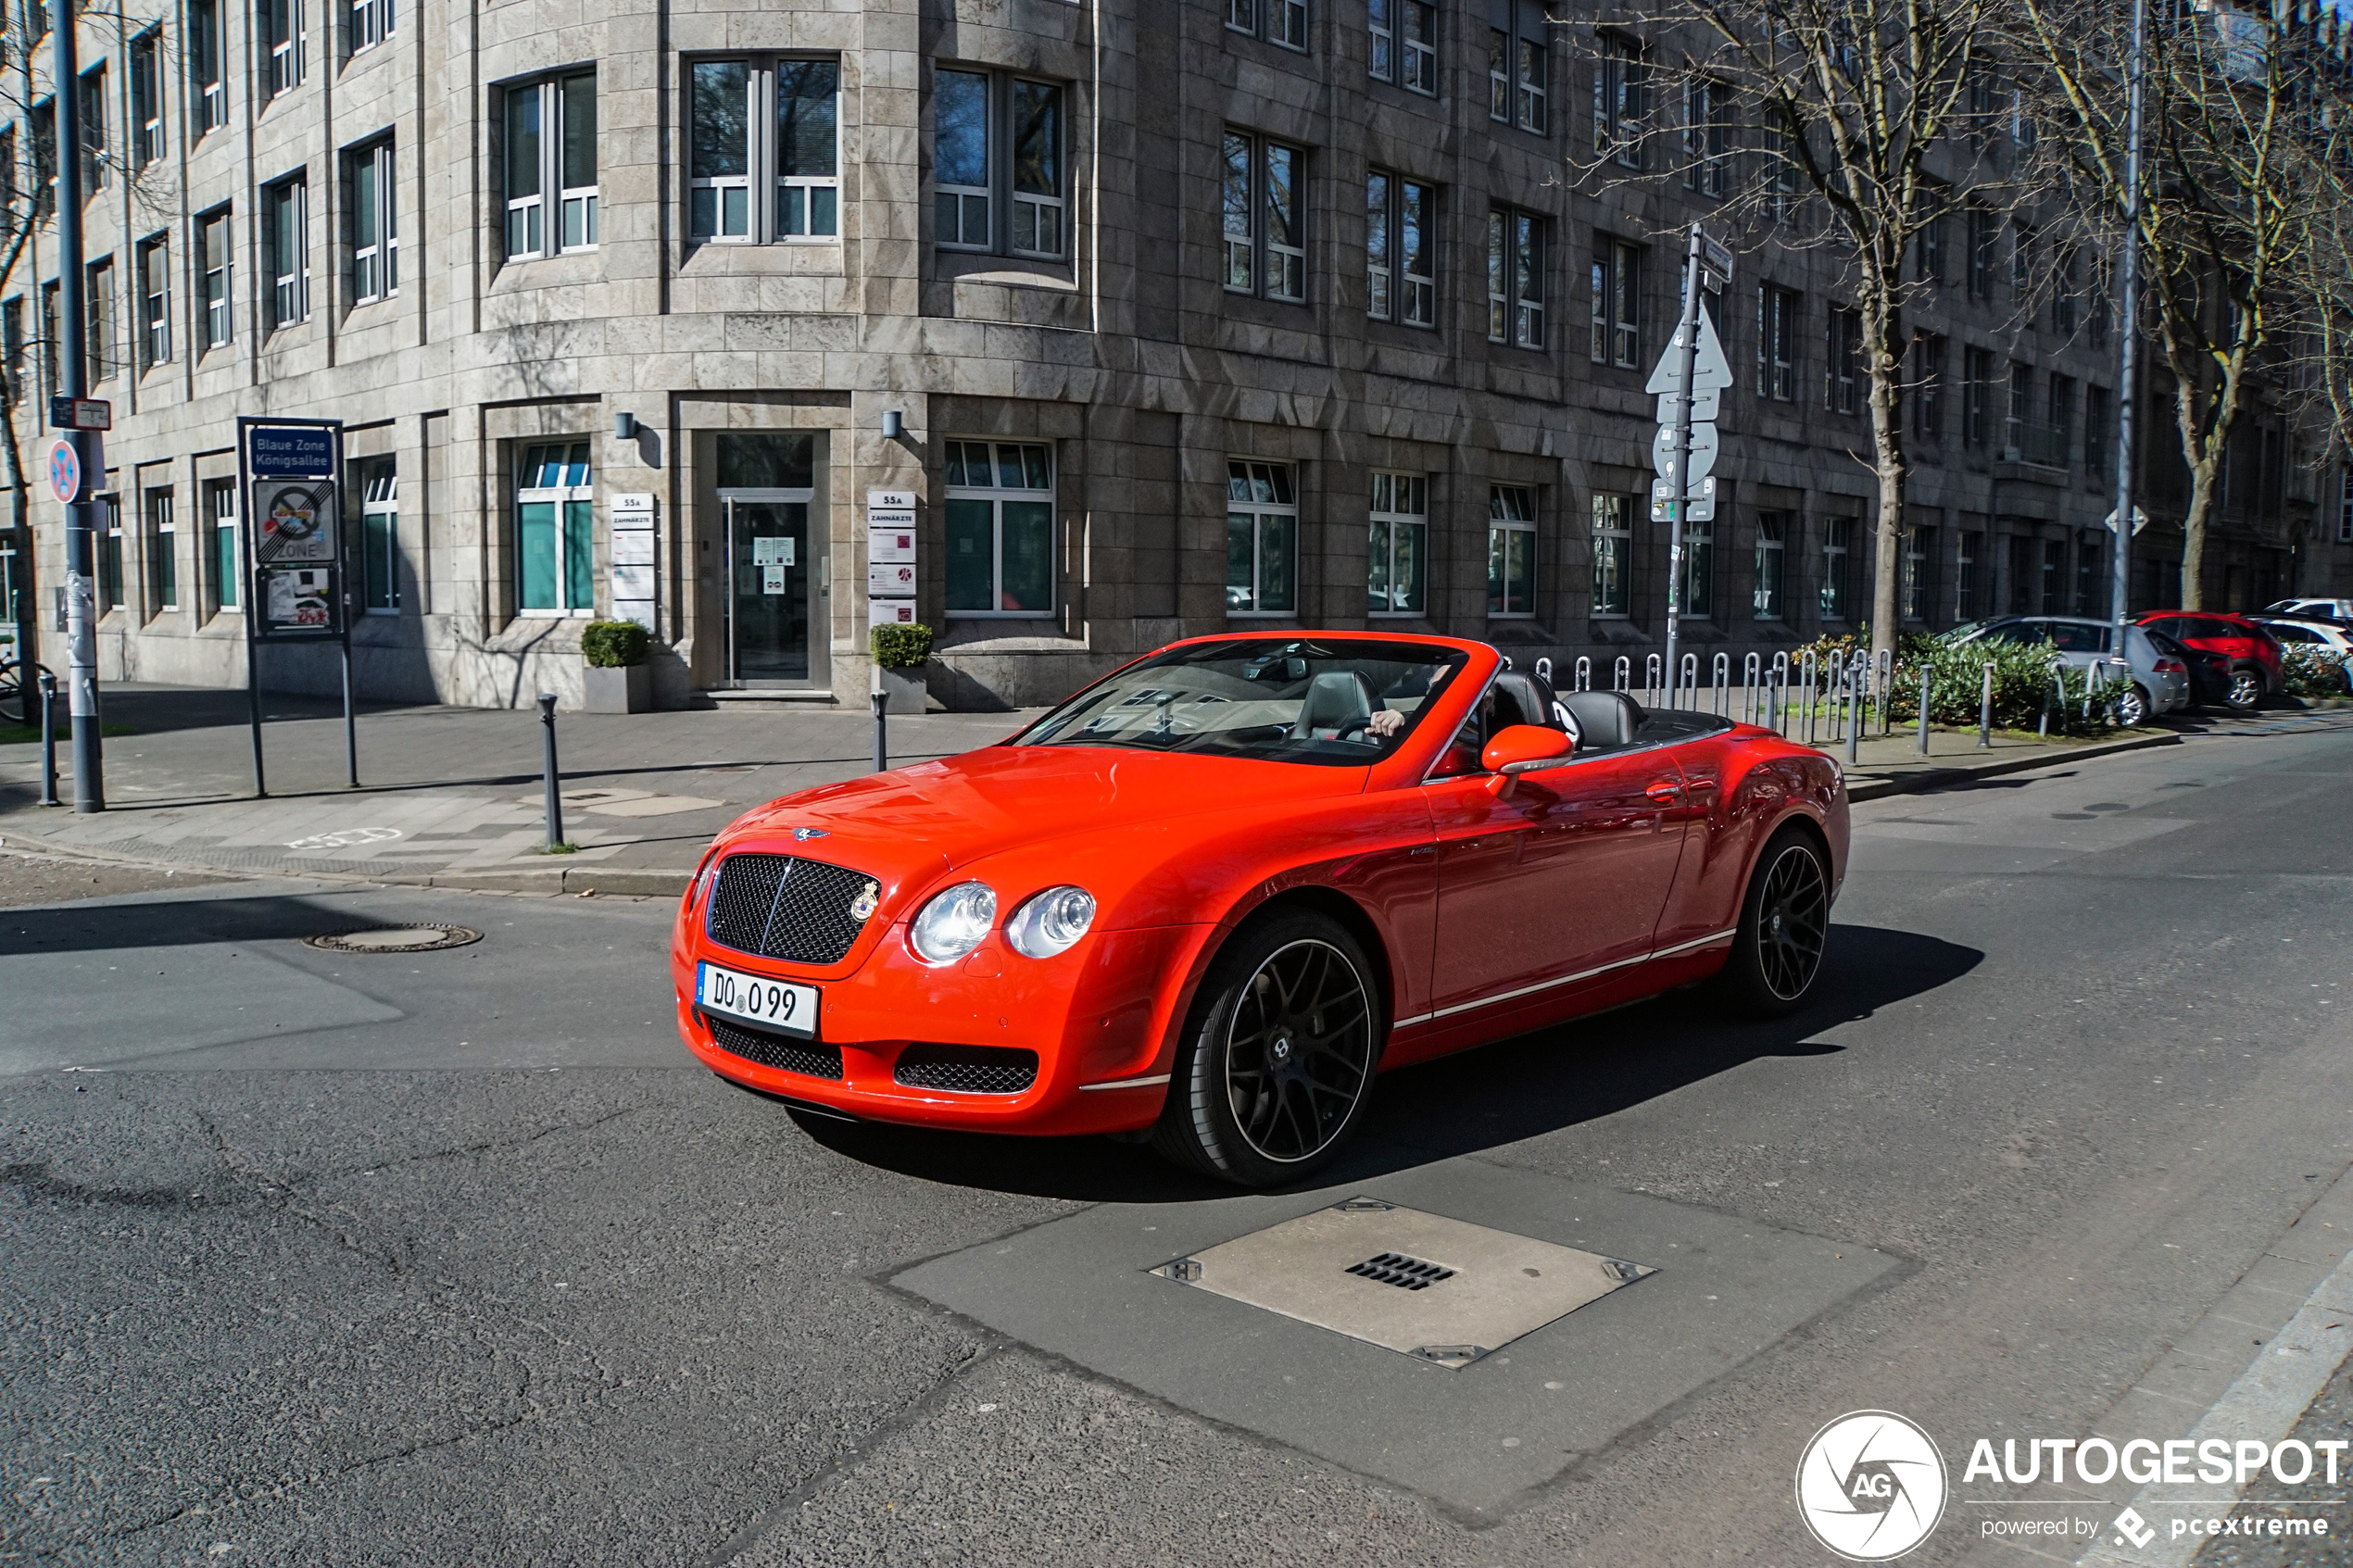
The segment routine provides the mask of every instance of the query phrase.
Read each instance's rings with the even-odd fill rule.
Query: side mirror
[[[1535,766],[1568,757],[1574,751],[1574,742],[1567,734],[1540,726],[1521,724],[1505,727],[1489,741],[1481,755],[1481,763],[1492,775],[1486,784],[1490,793],[1501,797],[1509,793],[1516,773]]]

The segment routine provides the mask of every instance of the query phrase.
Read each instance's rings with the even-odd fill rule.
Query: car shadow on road
[[[1349,1149],[1305,1185],[1323,1186],[1478,1153],[1611,1115],[1761,1058],[1832,1056],[1845,1047],[1821,1035],[1947,985],[1982,962],[1982,951],[1921,934],[1881,927],[1838,924],[1811,1004],[1789,1018],[1772,1021],[1729,1020],[1704,990],[1688,990],[1399,1071],[1379,1080],[1364,1125]],[[1031,1138],[938,1133],[799,1118],[812,1138],[858,1161],[938,1183],[1067,1199],[1137,1203],[1194,1201],[1241,1190],[1179,1173],[1139,1145],[1105,1138]]]

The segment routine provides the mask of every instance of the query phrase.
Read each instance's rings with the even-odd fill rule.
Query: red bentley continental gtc
[[[748,814],[719,835],[682,901],[672,952],[681,1034],[701,1060],[731,1082],[816,1114],[948,1128],[1043,1134],[1150,1132],[1170,1158],[1245,1185],[1291,1181],[1328,1158],[1363,1115],[1374,1073],[1706,979],[1751,1013],[1793,1010],[1816,980],[1848,847],[1848,805],[1836,764],[1774,734],[1699,712],[1647,710],[1618,692],[1557,693],[1483,644],[1434,637],[1289,632],[1182,641],[1114,671],[999,746],[787,796]]]

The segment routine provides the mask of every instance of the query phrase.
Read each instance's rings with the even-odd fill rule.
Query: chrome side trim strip
[[[1106,1081],[1079,1085],[1081,1092],[1117,1089],[1164,1085],[1171,1081],[1173,1073],[1155,1074],[1112,1081]]]
[[[1685,952],[1705,947],[1719,942],[1730,940],[1738,934],[1735,927],[1681,943],[1672,947],[1655,950],[1649,957],[1655,959],[1676,956]]]
[[[1456,1015],[1600,976],[1616,971],[1702,948],[1733,938],[1738,929],[1733,928],[1568,975],[1562,976],[1394,1022],[1392,1028],[1416,1025]]]

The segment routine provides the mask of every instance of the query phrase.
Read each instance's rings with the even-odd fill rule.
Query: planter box
[[[886,712],[889,714],[921,714],[926,711],[927,688],[921,671],[909,671],[875,667],[881,688],[887,695]]]
[[[584,666],[584,711],[598,713],[636,713],[648,711],[652,708],[650,668],[642,663],[620,668]]]

